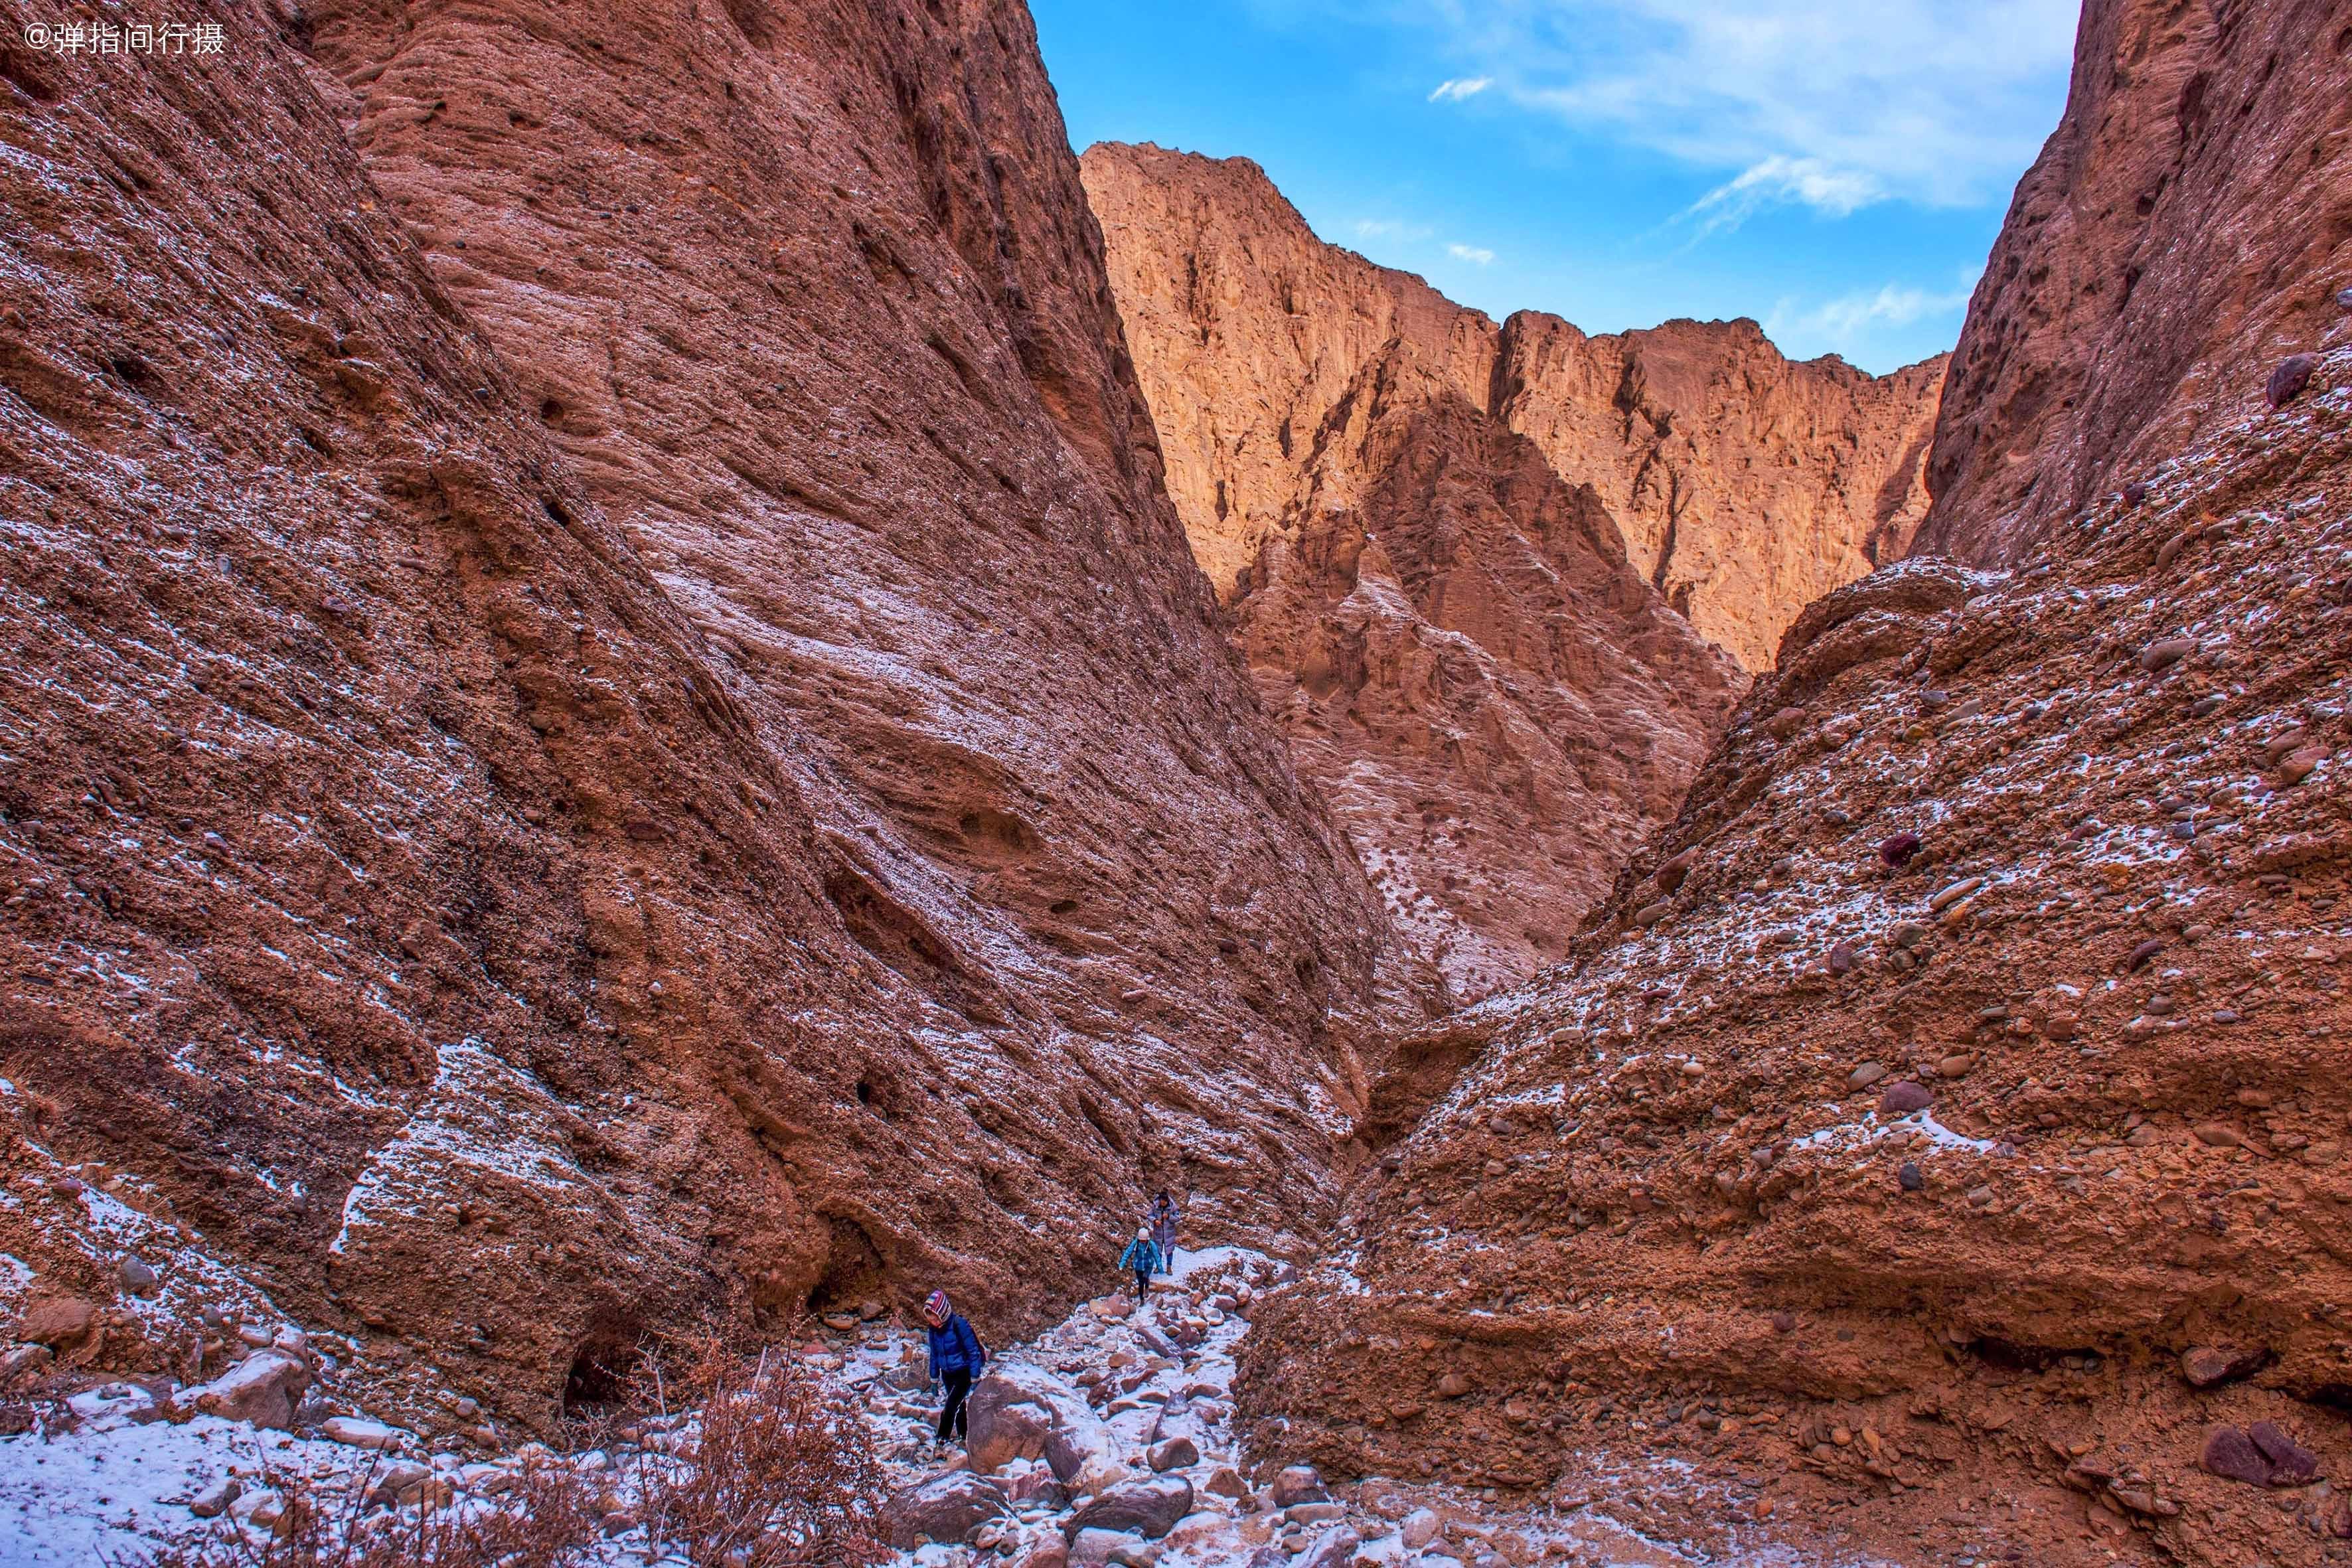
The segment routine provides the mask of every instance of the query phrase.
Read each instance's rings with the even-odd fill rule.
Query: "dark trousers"
[[[946,1373],[942,1379],[945,1395],[937,1432],[937,1438],[943,1442],[953,1436],[962,1438],[969,1433],[965,1405],[972,1380],[971,1373],[964,1369]]]
[[[1139,1304],[1144,1300],[1150,1286],[1150,1269],[1139,1267],[1135,1271],[1136,1293],[1136,1300]]]

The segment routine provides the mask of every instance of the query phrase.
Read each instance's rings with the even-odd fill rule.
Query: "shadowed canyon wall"
[[[325,0],[277,29],[239,10],[218,57],[53,58],[0,44],[0,214],[10,286],[0,319],[1,746],[0,1052],[12,1184],[0,1247],[31,1267],[5,1304],[91,1299],[118,1363],[179,1355],[198,1301],[267,1297],[302,1321],[349,1333],[350,1389],[430,1431],[456,1418],[409,1392],[446,1382],[525,1425],[543,1420],[575,1365],[691,1307],[743,1315],[946,1283],[1003,1333],[1085,1285],[1149,1186],[1187,1193],[1199,1221],[1274,1235],[1316,1213],[1330,1139],[1350,1114],[1385,923],[1363,876],[1262,717],[1168,503],[1072,157],[1022,8],[1007,4],[381,5]],[[112,1262],[133,1237],[166,1264],[159,1295],[117,1300]]]

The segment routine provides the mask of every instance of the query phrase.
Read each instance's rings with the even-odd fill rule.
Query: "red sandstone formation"
[[[11,282],[0,318],[0,1072],[8,1137],[0,1247],[33,1271],[0,1281],[12,1325],[101,1365],[215,1369],[236,1343],[201,1307],[278,1312],[350,1335],[341,1388],[433,1431],[470,1420],[424,1398],[445,1384],[529,1425],[640,1331],[689,1309],[771,1314],[923,1284],[966,1288],[999,1332],[1092,1281],[1112,1228],[1152,1185],[1189,1194],[1196,1218],[1275,1232],[1313,1212],[1330,1131],[1349,1113],[1381,920],[1360,873],[1261,717],[1167,504],[1082,196],[1024,15],[1011,4],[527,5],[422,12],[343,3],[232,12],[219,56],[55,58],[15,46],[34,9],[0,5],[0,216]]]
[[[2021,561],[2095,501],[2202,435],[2263,408],[2265,377],[2286,356],[2352,342],[2352,321],[2338,295],[2352,285],[2352,16],[2339,0],[2292,0],[2187,5],[2159,0],[2094,0],[2084,7],[2067,112],[2018,190],[1956,351],[1928,479],[1936,500],[1918,547],[1980,563]]]
[[[1674,321],[1654,330],[1591,338],[1555,316],[1523,310],[1501,325],[1451,302],[1419,279],[1319,241],[1255,163],[1105,143],[1083,159],[1089,198],[1103,223],[1113,284],[1168,460],[1170,488],[1203,568],[1227,600],[1238,598],[1262,538],[1297,524],[1315,464],[1330,460],[1313,441],[1373,361],[1407,353],[1438,383],[1533,441],[1565,484],[1591,486],[1621,530],[1634,564],[1698,629],[1754,671],[1767,668],[1780,631],[1806,602],[1903,552],[1927,506],[1920,476],[1939,390],[1942,359],[1874,379],[1832,358],[1793,364],[1777,353],[1752,321]]]
[[[2352,1525],[2340,1479],[2352,1473],[2352,1085],[2345,1077],[2352,820],[2342,782],[2352,724],[2352,345],[2305,302],[2339,290],[2329,209],[2344,69],[2315,6],[2167,8],[2093,5],[2067,125],[2023,189],[1964,338],[1937,439],[1937,510],[1922,541],[2008,570],[1916,558],[1835,591],[1799,615],[1674,822],[1622,872],[1599,922],[1555,971],[1402,1043],[1358,1127],[1370,1162],[1330,1268],[1262,1321],[1246,1394],[1269,1446],[1355,1470],[1430,1472],[1501,1488],[1648,1492],[1658,1532],[1909,1563],[2341,1562]],[[2129,305],[2084,291],[2118,257],[2099,237],[2111,217],[2132,236]]]
[[[1328,1270],[1261,1323],[1246,1396],[1271,1448],[1357,1472],[1411,1474],[1425,1463],[1475,1486],[1660,1490],[1643,1464],[1689,1463],[1699,1483],[1654,1520],[1661,1530],[1723,1542],[1722,1489],[1760,1532],[1822,1552],[1842,1541],[1895,1560],[2097,1564],[2129,1544],[2192,1564],[2320,1563],[2352,1525],[2338,1496],[2288,1475],[2243,1435],[2271,1422],[2331,1476],[2351,1474],[2352,1086],[2344,1073],[2352,825],[2339,771],[2352,752],[2352,353],[2336,353],[2300,400],[2150,471],[2144,506],[2106,501],[2014,575],[1914,560],[1837,591],[1801,616],[1675,822],[1621,875],[1601,924],[1536,983],[1403,1044],[1360,1131],[1374,1158]]]
[[[1089,197],[1105,226],[1114,284],[1194,552],[1227,600],[1265,704],[1286,723],[1300,766],[1327,795],[1401,925],[1466,997],[1551,962],[1640,837],[1669,816],[1738,690],[1738,671],[1707,656],[1681,616],[1756,668],[1798,605],[1902,548],[1924,502],[1916,487],[1940,367],[1933,363],[1877,381],[1831,360],[1792,366],[1749,323],[1671,323],[1654,331],[1593,339],[1553,317],[1522,312],[1499,328],[1421,283],[1318,240],[1254,164],[1107,143],[1085,157]]]

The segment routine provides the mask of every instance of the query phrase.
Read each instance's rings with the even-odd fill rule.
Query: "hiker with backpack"
[[[1172,1276],[1175,1270],[1178,1211],[1168,1191],[1161,1189],[1154,1199],[1149,1214],[1149,1223],[1153,1240],[1160,1254],[1162,1269]]]
[[[1151,1276],[1160,1268],[1160,1254],[1148,1225],[1139,1227],[1119,1258],[1118,1267],[1133,1270],[1135,1279],[1136,1302],[1139,1307],[1145,1300]]]
[[[987,1352],[965,1318],[954,1311],[945,1291],[934,1289],[925,1300],[924,1314],[929,1331],[929,1377],[934,1384],[943,1386],[945,1394],[937,1428],[936,1442],[944,1445],[952,1437],[961,1442],[968,1437],[968,1420],[965,1405],[973,1382],[986,1363]]]

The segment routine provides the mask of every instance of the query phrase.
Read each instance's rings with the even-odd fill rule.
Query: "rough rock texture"
[[[2302,398],[2144,471],[2145,503],[2101,502],[2014,575],[1914,560],[1837,591],[1799,619],[1672,826],[1621,875],[1605,916],[1559,969],[1407,1045],[1363,1129],[1374,1158],[1328,1268],[1264,1304],[1241,1392],[1267,1451],[1353,1472],[1448,1471],[1477,1484],[1576,1489],[1637,1452],[1696,1466],[1696,1503],[1662,1502],[1658,1528],[1691,1531],[1721,1493],[1807,1550],[1865,1548],[1880,1559],[2100,1564],[2116,1552],[2200,1564],[2341,1561],[2339,1487],[2352,1472],[2352,1080],[2342,1071],[2352,1028],[2352,350],[2326,356]]]
[[[0,1071],[6,1175],[0,1310],[71,1296],[99,1304],[76,1356],[210,1374],[238,1347],[225,1324],[293,1317],[334,1331],[341,1386],[429,1431],[464,1419],[417,1393],[444,1382],[522,1423],[604,1394],[635,1334],[683,1302],[768,1313],[943,1281],[1002,1334],[1101,1269],[1105,1219],[1169,1184],[1200,1224],[1275,1229],[1308,1213],[1350,1082],[1381,921],[1370,889],[1259,712],[1165,500],[1078,183],[1023,12],[1009,4],[352,5],[228,9],[219,56],[56,58],[16,46],[38,7],[0,3]],[[161,1277],[143,1295],[121,1283],[126,1253]]]
[[[1406,354],[1463,399],[1533,440],[1563,482],[1592,487],[1623,535],[1631,561],[1698,629],[1753,671],[1768,668],[1780,631],[1806,602],[1903,552],[1927,506],[1922,470],[1941,383],[1942,358],[1875,379],[1834,359],[1789,363],[1752,321],[1672,321],[1654,330],[1593,337],[1545,312],[1519,311],[1501,325],[1453,303],[1420,280],[1318,240],[1254,163],[1107,142],[1083,159],[1088,195],[1103,225],[1113,285],[1168,460],[1169,485],[1197,554],[1225,599],[1242,597],[1265,536],[1297,529],[1310,509],[1318,466],[1355,457],[1328,451],[1327,431],[1376,361]]]
[[[1637,841],[1672,813],[1741,684],[1737,670],[1706,654],[1683,618],[1752,669],[1768,667],[1775,639],[1803,603],[1902,552],[1926,502],[1918,482],[1940,377],[1940,361],[1875,380],[1833,360],[1789,363],[1750,322],[1673,322],[1654,331],[1592,339],[1556,317],[1524,311],[1500,326],[1404,275],[1318,240],[1255,163],[1104,143],[1083,159],[1089,198],[1104,226],[1114,286],[1193,551],[1228,604],[1264,700],[1286,723],[1301,769],[1328,796],[1398,923],[1465,997],[1516,981],[1554,958]]]
[[[1090,196],[1112,239],[1113,275],[1195,554],[1231,600],[1234,629],[1267,706],[1286,723],[1300,769],[1323,790],[1408,939],[1434,956],[1459,996],[1477,995],[1552,960],[1643,832],[1670,814],[1742,684],[1738,671],[1665,605],[1596,487],[1514,428],[1502,405],[1540,415],[1563,451],[1586,437],[1542,391],[1571,374],[1560,322],[1520,317],[1502,331],[1419,283],[1318,242],[1254,164],[1105,144],[1086,155]],[[1522,353],[1530,331],[1546,339],[1541,353]]]
[[[2262,407],[2265,375],[2286,355],[2352,341],[2337,292],[2352,286],[2352,14],[2340,0],[2281,0],[2184,5],[2169,0],[2087,0],[2066,114],[2019,188],[1955,353],[1928,477],[1936,501],[1918,546],[1982,564],[2016,562],[2095,500],[2203,433]]]

